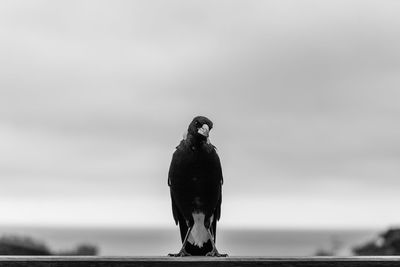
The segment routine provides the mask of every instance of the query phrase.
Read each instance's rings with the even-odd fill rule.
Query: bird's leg
[[[188,238],[191,231],[193,227],[191,225],[188,230],[186,234],[185,238],[183,242],[181,250],[177,253],[175,254],[173,253],[167,254],[172,257],[177,257],[190,256],[192,255],[187,252],[186,252],[185,248],[188,241]]]
[[[219,257],[226,257],[229,255],[225,254],[220,254],[217,249],[214,241],[214,238],[209,228],[207,228],[208,233],[210,237],[211,245],[212,243],[212,251],[208,252],[206,255],[206,256]]]

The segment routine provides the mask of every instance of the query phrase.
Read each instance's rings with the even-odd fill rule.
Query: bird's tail
[[[194,223],[188,239],[188,242],[200,248],[202,248],[203,244],[207,242],[210,238],[208,231],[205,226],[204,221],[205,221],[205,217],[204,213],[200,212],[197,212],[192,214],[193,219]]]
[[[212,250],[212,244],[210,239],[210,235],[204,223],[205,217],[204,213],[200,212],[197,212],[192,214],[194,222],[192,229],[187,242],[186,251],[192,255],[204,255]]]

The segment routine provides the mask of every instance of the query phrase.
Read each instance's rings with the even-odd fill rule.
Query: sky
[[[5,1],[0,4],[0,225],[174,227],[167,178],[172,153],[195,115],[206,115],[215,123],[210,137],[221,158],[224,178],[221,226],[246,228],[359,228],[386,227],[400,224],[400,213],[394,211],[400,202],[400,13],[400,1],[283,0],[257,1],[73,1]]]

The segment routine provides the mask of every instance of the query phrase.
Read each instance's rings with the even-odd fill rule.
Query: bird
[[[221,163],[215,147],[209,140],[209,133],[213,126],[212,121],[206,117],[202,116],[196,116],[189,125],[186,133],[174,152],[172,158],[168,174],[168,183],[170,190],[173,217],[176,225],[179,225],[182,244],[181,250],[177,253],[170,253],[169,256],[177,257],[190,256],[202,256],[225,257],[228,255],[219,253],[215,245],[216,239],[216,232],[217,222],[220,218],[221,213],[222,191],[223,179]]]

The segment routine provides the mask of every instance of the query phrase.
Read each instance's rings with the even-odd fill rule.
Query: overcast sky
[[[381,227],[399,224],[400,182],[400,1],[297,1],[39,1],[0,1],[0,224],[173,226],[167,177],[171,156],[192,118],[197,115],[207,115],[215,124],[210,140],[218,148],[225,178],[221,225],[228,227]]]

